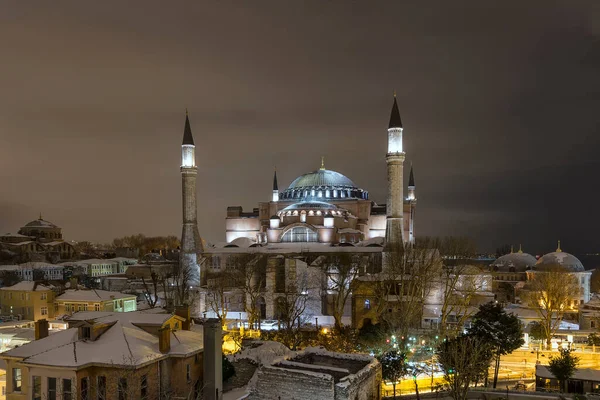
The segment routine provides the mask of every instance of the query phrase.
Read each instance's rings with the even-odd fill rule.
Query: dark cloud
[[[0,15],[0,41],[3,51],[0,67],[0,181],[2,185],[0,231],[14,231],[40,212],[63,228],[66,238],[106,241],[127,233],[179,234],[181,220],[179,161],[185,107],[189,108],[198,154],[199,229],[211,241],[223,240],[226,205],[242,205],[248,209],[269,198],[272,169],[276,164],[282,188],[301,174],[317,168],[323,154],[328,167],[348,175],[378,202],[385,202],[385,144],[392,89],[396,89],[404,123],[407,160],[415,165],[419,203],[417,233],[431,235],[464,234],[473,236],[485,250],[504,244],[521,242],[533,252],[550,251],[559,237],[568,251],[593,251],[599,246],[594,230],[600,221],[594,202],[598,172],[600,84],[600,13],[594,1],[534,2],[428,2],[427,7],[410,2],[302,2],[202,3],[182,1],[167,4],[158,1],[81,3],[12,2]]]

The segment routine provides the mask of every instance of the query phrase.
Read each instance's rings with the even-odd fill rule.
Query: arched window
[[[317,234],[313,231],[306,227],[302,226],[296,226],[285,232],[282,237],[282,242],[317,242]]]

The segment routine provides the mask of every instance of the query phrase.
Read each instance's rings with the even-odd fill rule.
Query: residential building
[[[64,279],[64,266],[42,262],[29,262],[18,265],[4,265],[0,266],[0,274],[13,273],[22,280],[27,281],[39,281],[43,280],[48,281],[59,281]]]
[[[71,315],[76,312],[83,311],[123,312],[137,311],[137,297],[136,295],[105,291],[106,290],[85,289],[81,290],[77,289],[69,289],[56,298],[54,303],[56,315]]]
[[[71,328],[55,333],[49,337],[45,336],[47,321],[38,321],[36,328],[40,339],[0,354],[7,364],[7,400],[27,399],[58,398],[57,394],[62,394],[62,399],[104,399],[108,400],[176,398],[187,399],[196,398],[202,386],[203,341],[201,333],[189,330],[190,324],[186,318],[177,315],[139,312],[123,313],[99,312],[81,312],[69,319]],[[184,329],[175,329],[178,325]]]
[[[43,319],[53,319],[55,314],[54,302],[55,298],[55,293],[52,287],[29,281],[22,281],[12,286],[0,288],[0,300],[2,315],[12,316],[27,320],[36,321]]]

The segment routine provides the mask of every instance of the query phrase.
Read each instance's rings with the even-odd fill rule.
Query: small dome
[[[521,252],[507,254],[500,257],[490,265],[494,267],[498,267],[498,271],[505,272],[525,272],[529,268],[533,267],[536,263],[535,257],[529,254],[519,251]],[[515,270],[511,270],[512,267]]]
[[[276,220],[281,219],[278,217],[280,216],[274,215],[270,217],[271,220],[278,219]]]
[[[549,271],[553,269],[559,268],[563,269],[567,272],[584,272],[585,268],[579,259],[571,254],[559,250],[555,252],[549,253],[541,257],[536,264],[535,269],[539,271]]]

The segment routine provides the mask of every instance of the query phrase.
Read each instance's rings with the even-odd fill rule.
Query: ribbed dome
[[[584,272],[585,268],[579,259],[571,254],[565,252],[559,251],[549,253],[543,256],[538,260],[536,264],[535,269],[541,271],[548,271],[557,268],[562,268],[568,272]]]
[[[280,200],[293,200],[308,201],[313,199],[319,201],[323,201],[353,199],[368,199],[368,193],[362,189],[357,187],[354,182],[344,175],[338,172],[321,168],[320,170],[305,174],[295,179],[285,191],[280,195]]]
[[[40,219],[35,220],[30,222],[25,225],[25,227],[29,227],[48,228],[56,228],[58,227],[54,224],[48,221],[44,220],[40,218]]]
[[[514,272],[524,272],[529,268],[533,267],[536,263],[536,259],[531,254],[520,252],[515,253],[511,253],[501,256],[491,265],[498,268],[498,271],[505,272],[513,272],[510,268],[514,268]]]
[[[288,189],[311,187],[318,187],[320,186],[325,187],[356,188],[355,184],[347,177],[342,174],[331,170],[322,169],[305,174],[295,179],[290,185]]]

